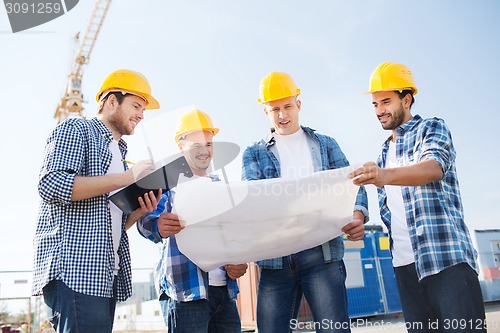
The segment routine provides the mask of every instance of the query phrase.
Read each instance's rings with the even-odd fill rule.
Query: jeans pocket
[[[42,290],[44,302],[51,310],[51,316],[47,318],[54,327],[57,327],[60,315],[60,305],[59,280],[52,280],[45,286],[44,286]]]
[[[341,275],[342,279],[344,282],[345,283],[347,276],[347,272],[344,261],[342,260],[341,260],[337,263],[339,263],[339,272]]]

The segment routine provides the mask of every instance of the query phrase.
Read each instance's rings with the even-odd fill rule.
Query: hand
[[[153,161],[151,160],[141,160],[134,164],[134,165],[131,169],[127,170],[132,173],[133,178],[133,182],[135,182],[140,179],[143,178],[155,170],[155,165]]]
[[[378,166],[375,162],[368,162],[363,165],[363,167],[359,168],[348,175],[349,179],[353,179],[353,184],[360,186],[370,184],[380,187],[386,185],[385,171]]]
[[[162,213],[158,219],[158,230],[161,237],[166,238],[170,236],[178,233],[185,228],[181,225],[180,220],[178,215],[171,213]]]
[[[244,263],[246,264],[228,264],[224,266],[228,277],[233,280],[235,280],[245,274],[248,266],[248,264]]]
[[[364,235],[364,217],[365,217],[363,213],[359,211],[355,211],[353,214],[353,218],[351,222],[346,225],[341,229],[342,231],[343,232],[347,234],[347,238],[351,241],[355,241],[363,239]]]
[[[141,214],[140,216],[142,216],[155,210],[156,210],[159,201],[160,201],[162,194],[162,189],[159,189],[155,198],[153,191],[149,191],[149,192],[144,194],[144,199],[141,197],[138,198],[138,203],[139,201],[140,207],[135,210]]]
[[[141,217],[147,213],[154,211],[157,207],[158,202],[160,201],[162,195],[162,191],[163,190],[159,189],[156,198],[152,190],[144,194],[144,199],[141,197],[138,198],[138,200],[140,207],[128,215],[127,218],[125,228],[127,230]]]

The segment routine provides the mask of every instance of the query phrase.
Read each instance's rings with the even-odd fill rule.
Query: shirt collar
[[[271,128],[270,132],[267,136],[265,140],[266,146],[267,147],[273,146],[276,142],[274,136],[274,128]],[[312,135],[315,130],[311,128],[303,126],[300,126],[302,129],[306,134],[307,135]]]
[[[402,132],[406,132],[411,130],[412,129],[419,123],[422,118],[417,114],[418,115],[413,116],[409,121],[403,124],[398,127]]]
[[[95,117],[90,120],[91,123],[107,141],[109,144],[113,138],[111,130],[99,119]],[[120,138],[119,142],[119,147],[123,150],[127,150],[127,145],[123,138]]]
[[[413,129],[422,119],[420,115],[417,114],[410,119],[410,120],[396,128],[396,131],[398,135],[402,135],[407,132]],[[393,135],[391,134],[387,139],[385,143],[386,144],[388,145],[389,141],[391,140]]]

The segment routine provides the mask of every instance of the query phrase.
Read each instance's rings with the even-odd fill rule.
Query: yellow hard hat
[[[294,81],[290,75],[286,73],[280,72],[271,72],[261,80],[259,92],[260,98],[259,96],[258,102],[264,104],[268,102],[285,98],[292,96],[296,96],[300,94],[300,89],[296,85]]]
[[[219,129],[214,127],[211,118],[205,113],[200,110],[196,109],[183,114],[180,118],[177,123],[175,135],[175,141],[178,142],[181,137],[193,132],[198,131],[209,131],[216,135],[219,131]]]
[[[415,85],[413,76],[409,68],[406,65],[389,62],[384,62],[377,67],[372,73],[370,79],[370,85],[368,93],[372,93],[380,91],[412,90],[414,96],[417,94],[418,90]]]
[[[136,95],[144,99],[147,103],[146,109],[159,109],[160,106],[158,101],[151,95],[151,88],[149,83],[145,76],[138,72],[124,69],[120,69],[112,72],[105,78],[99,91],[96,96],[96,101],[99,102],[102,97],[106,96],[107,93],[112,92],[119,91]]]

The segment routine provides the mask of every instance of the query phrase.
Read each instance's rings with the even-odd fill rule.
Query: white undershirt
[[[114,274],[117,275],[120,267],[119,262],[118,250],[122,233],[122,219],[123,213],[113,202],[109,201],[110,203],[110,208],[112,224],[112,236],[113,244],[115,255],[115,263]],[[124,172],[124,166],[118,144],[118,141],[113,139],[109,146],[110,151],[112,155],[112,160],[109,167],[107,174],[111,174],[120,173]],[[110,196],[114,193],[120,190],[120,189],[110,192]]]
[[[224,286],[227,284],[226,279],[226,271],[221,267],[219,267],[208,272],[209,281],[209,285],[212,286]]]
[[[301,127],[297,132],[289,135],[279,135],[275,133],[274,136],[279,157],[281,178],[290,178],[294,179],[304,177],[314,173],[314,169],[311,154],[306,135]]]
[[[414,262],[414,256],[406,220],[405,209],[401,188],[401,186],[386,185],[384,186],[387,196],[387,204],[391,214],[391,231],[393,242],[393,266],[396,267],[404,266]],[[390,141],[386,162],[386,168],[392,168],[400,166],[397,162],[396,153],[396,146],[394,142]]]

